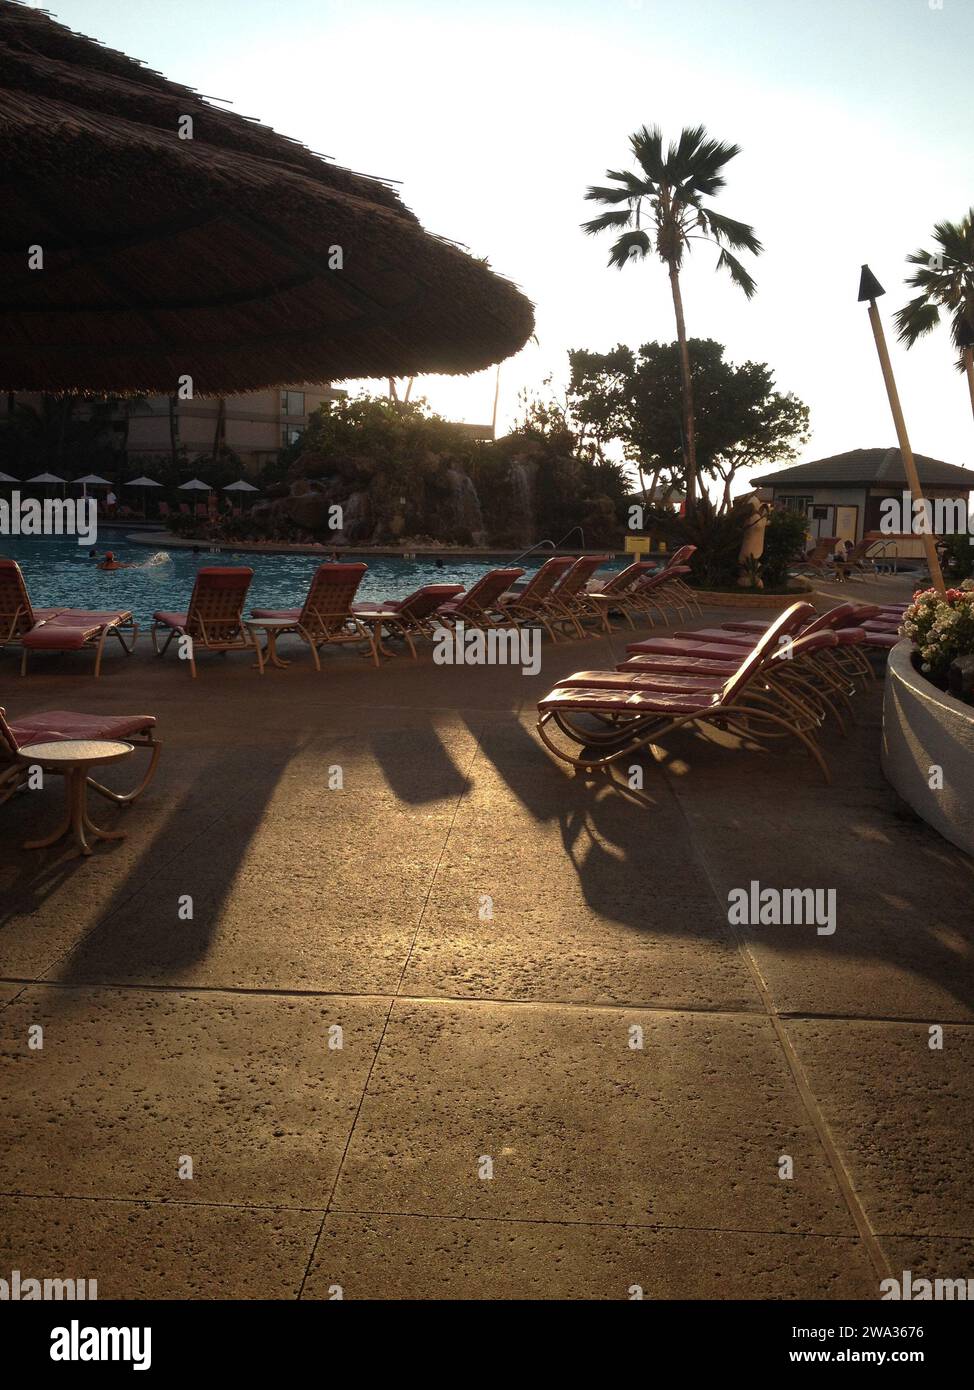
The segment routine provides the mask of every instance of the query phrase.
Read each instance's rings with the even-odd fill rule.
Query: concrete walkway
[[[259,678],[246,657],[203,657],[197,682],[177,660],[111,658],[97,684],[83,658],[48,659],[22,684],[8,655],[4,691],[10,715],[54,708],[158,714],[165,749],[159,775],[146,799],[128,812],[94,804],[99,820],[130,832],[86,862],[16,848],[54,824],[62,788],[26,794],[0,810],[0,1277],[96,1277],[99,1297],[433,1298],[622,1298],[636,1285],[650,1298],[873,1298],[886,1271],[941,1277],[974,1276],[969,1146],[974,1110],[974,865],[901,809],[879,774],[880,686],[858,698],[859,726],[849,739],[826,735],[836,785],[827,789],[801,752],[756,753],[686,735],[645,768],[650,810],[553,764],[533,735],[534,705],[557,674],[614,664],[625,648],[625,635],[545,648],[542,675],[397,661],[377,671],[356,656],[327,657],[319,677],[302,651],[289,669]],[[732,927],[728,893],[751,883],[836,891],[835,934],[805,926]]]

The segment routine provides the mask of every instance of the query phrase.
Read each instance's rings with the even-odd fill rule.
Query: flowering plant
[[[946,679],[951,662],[958,656],[974,654],[974,579],[966,579],[960,587],[947,589],[945,596],[932,588],[917,592],[905,612],[901,630],[904,636],[912,640],[919,651],[922,672],[935,680]]]

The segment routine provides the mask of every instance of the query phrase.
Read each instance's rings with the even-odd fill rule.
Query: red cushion
[[[108,611],[67,609],[58,611],[56,621],[58,626],[72,627],[81,626],[86,628],[106,626],[122,622],[132,617],[131,612],[127,610],[112,610]]]
[[[654,638],[626,645],[626,651],[632,655],[652,654],[701,657],[705,659],[713,659],[733,661],[739,664],[746,657],[748,649],[732,644],[725,644],[714,642],[696,642],[671,638]]]
[[[36,627],[22,636],[22,643],[25,648],[36,650],[51,650],[60,651],[81,649],[88,640],[99,633],[102,625],[96,624],[87,628],[79,625],[71,626],[62,626],[57,620]]]
[[[106,739],[125,738],[145,731],[157,725],[155,717],[146,715],[98,715],[59,710],[27,715],[9,725],[18,745],[48,741],[52,742],[79,739]]]
[[[651,715],[656,717],[679,716],[701,712],[713,706],[716,698],[710,693],[665,695],[639,692],[628,686],[620,690],[557,688],[538,704],[542,711],[558,709],[638,715]]]
[[[725,678],[735,673],[739,668],[739,662],[686,656],[641,655],[630,657],[626,662],[617,664],[616,670],[623,671],[666,674],[690,674]]]
[[[672,636],[679,641],[698,641],[743,647],[750,650],[755,644],[754,638],[750,635],[721,628],[706,628],[692,631],[675,631]]]
[[[184,628],[188,622],[188,614],[168,611],[158,611],[153,614],[153,622],[174,628]],[[276,614],[260,613],[254,616],[279,616]]]
[[[557,682],[557,689],[579,688],[584,689],[611,690],[616,689],[653,692],[663,694],[689,694],[699,692],[719,693],[724,682],[722,677],[658,672],[641,672],[631,669],[623,672],[590,671],[581,672]]]

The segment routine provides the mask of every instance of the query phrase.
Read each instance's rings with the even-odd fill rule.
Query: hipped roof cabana
[[[287,382],[476,371],[516,353],[533,331],[533,307],[517,288],[456,246],[427,232],[387,183],[338,167],[259,123],[216,107],[129,58],[60,26],[40,11],[0,0],[0,179],[4,212],[0,243],[0,390],[176,393],[179,377],[191,375],[195,394],[228,394]],[[42,248],[43,269],[28,269],[30,247]]]

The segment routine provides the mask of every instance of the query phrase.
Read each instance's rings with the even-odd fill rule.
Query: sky
[[[905,255],[923,246],[938,219],[958,220],[974,202],[974,116],[970,100],[970,58],[974,48],[974,0],[489,0],[275,0],[46,0],[54,17],[361,172],[390,178],[427,228],[461,243],[519,285],[536,306],[538,339],[500,367],[499,433],[515,422],[520,391],[540,392],[546,376],[563,392],[569,348],[600,350],[675,337],[668,279],[658,260],[607,269],[609,239],[585,237],[579,224],[599,211],[583,194],[608,168],[631,167],[627,136],[642,125],[660,124],[667,139],[701,122],[715,137],[742,148],[715,203],[723,213],[752,224],[766,250],[753,266],[759,293],[750,303],[714,266],[716,252],[698,244],[682,276],[688,333],[722,341],[730,360],[768,362],[779,390],[795,392],[811,409],[812,438],[799,457],[805,461],[853,448],[896,444],[865,309],[856,302],[860,265],[867,261],[888,292],[881,304],[913,449],[958,464],[974,465],[974,420],[945,328],[907,352],[896,344],[890,316],[907,300]],[[495,381],[494,369],[465,378],[421,377],[413,390],[450,419],[490,422]]]

